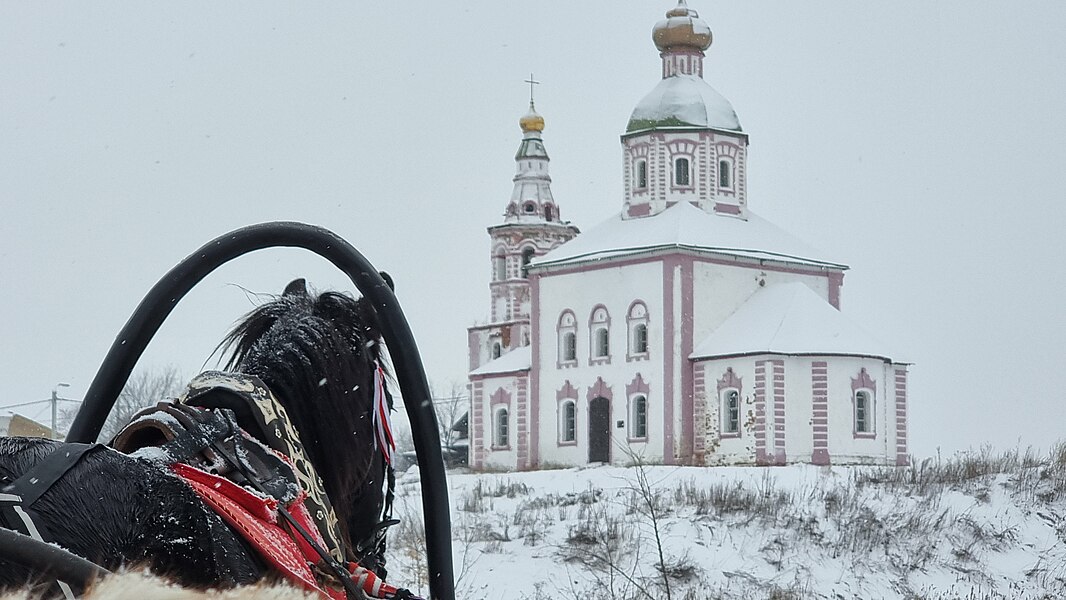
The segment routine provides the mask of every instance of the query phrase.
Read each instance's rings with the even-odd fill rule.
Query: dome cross
[[[530,84],[530,107],[532,108],[534,105],[534,85],[540,84],[541,82],[535,80],[531,72],[530,78],[523,81]]]

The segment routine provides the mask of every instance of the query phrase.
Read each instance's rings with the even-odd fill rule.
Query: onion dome
[[[627,126],[627,133],[651,129],[668,128],[710,128],[729,131],[742,131],[738,117],[730,102],[701,78],[690,75],[679,75],[662,79],[657,86],[641,100],[632,113]]]
[[[712,44],[712,32],[706,23],[700,19],[696,11],[688,8],[685,0],[679,0],[678,6],[666,13],[666,19],[658,22],[653,29],[652,38],[657,48],[663,52],[673,49],[689,49],[703,52]]]
[[[529,111],[527,114],[520,118],[519,123],[521,128],[524,133],[528,133],[533,131],[540,132],[544,130],[545,124],[543,117],[538,114],[535,110],[532,102],[531,101]]]

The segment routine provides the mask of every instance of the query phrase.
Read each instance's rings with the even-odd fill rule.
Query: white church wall
[[[797,281],[803,282],[820,296],[828,300],[829,290],[829,281],[825,274],[820,272],[806,273],[793,269],[779,270],[769,267],[728,265],[697,258],[694,263],[693,272],[694,313],[693,318],[693,339],[697,345],[734,312],[760,287],[760,281],[766,285]]]
[[[696,363],[696,413],[704,415],[696,423],[697,436],[701,436],[704,448],[701,453],[697,442],[697,463],[715,466],[722,465],[755,464],[755,431],[756,423],[754,390],[755,372],[755,359],[750,356],[724,359],[704,360]],[[738,432],[732,433],[727,431],[723,393],[734,388],[738,390],[740,402]]]
[[[813,435],[813,413],[812,362],[810,357],[788,357],[784,359],[785,365],[785,435],[786,441],[785,450],[786,462],[812,462],[814,444]]]
[[[538,330],[539,340],[539,403],[536,416],[539,420],[539,462],[543,465],[578,465],[587,463],[589,456],[589,394],[610,396],[611,463],[628,463],[627,447],[650,462],[662,462],[664,441],[663,352],[663,290],[661,261],[647,260],[609,268],[585,269],[563,274],[552,274],[539,280]],[[630,351],[630,332],[627,314],[634,301],[642,301],[647,308],[648,353],[633,356]],[[573,312],[576,318],[576,361],[560,361],[557,322],[565,309]],[[597,306],[605,307],[609,315],[609,355],[606,360],[594,357],[590,317]],[[560,440],[559,391],[569,388],[577,409],[576,440],[571,443]],[[645,395],[648,403],[646,436],[640,439],[633,439],[629,400],[639,394]]]
[[[891,364],[877,358],[837,357],[827,357],[826,361],[828,365],[828,453],[832,464],[868,463],[873,464],[894,464],[896,443],[895,432],[895,396],[889,394],[894,377]],[[873,383],[873,432],[871,436],[855,432],[854,392],[863,368]]]
[[[478,444],[481,448],[477,450],[472,449],[473,454],[482,458],[475,461],[475,467],[513,470],[518,468],[518,439],[520,387],[519,383],[524,377],[513,374],[480,376],[474,380],[477,385],[472,387],[480,390],[479,396],[471,399],[480,405],[472,407],[475,417],[471,420],[482,423],[482,434],[472,439],[471,444]],[[508,432],[506,444],[498,444],[496,422],[497,412],[501,409],[506,409]]]
[[[825,387],[828,460],[834,464],[895,464],[897,457],[897,422],[896,371],[905,368],[876,358],[842,357],[789,357],[761,355],[755,356],[700,360],[696,363],[696,395],[697,431],[703,435],[705,447],[698,460],[706,465],[774,464],[780,448],[775,433],[783,424],[784,432],[783,462],[819,462],[816,455],[816,439],[819,426],[816,387]],[[855,431],[854,390],[863,386],[863,368],[874,386],[873,433],[865,436]],[[720,391],[731,387],[740,389],[741,425],[737,434],[730,434],[725,427],[725,405]],[[773,385],[778,374],[783,374],[783,415],[777,417]],[[759,364],[763,364],[763,403],[760,408],[755,395]],[[816,364],[823,364],[826,382],[821,384],[815,371]],[[762,455],[756,452],[757,447],[765,448]]]

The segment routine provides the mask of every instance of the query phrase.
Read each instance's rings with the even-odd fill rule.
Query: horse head
[[[348,554],[375,531],[383,508],[386,472],[381,451],[376,447],[374,423],[374,374],[381,360],[380,337],[375,312],[366,300],[334,292],[311,294],[301,278],[288,284],[282,294],[248,313],[222,342],[223,351],[231,353],[226,369],[258,377],[272,392],[285,409],[323,483],[335,511]]]

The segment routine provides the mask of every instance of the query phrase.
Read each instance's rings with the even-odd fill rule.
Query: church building
[[[753,213],[747,194],[747,137],[731,104],[703,79],[703,59],[713,37],[706,23],[682,0],[653,29],[652,38],[662,57],[661,79],[635,108],[622,136],[624,193],[619,213],[583,233],[563,218],[550,190],[549,159],[543,140],[544,120],[533,107],[519,120],[523,135],[516,157],[517,172],[502,223],[489,227],[491,269],[489,322],[468,329],[470,412],[469,462],[474,467],[516,469],[634,462],[698,465],[856,464],[907,464],[907,364],[839,311],[846,267]]]

